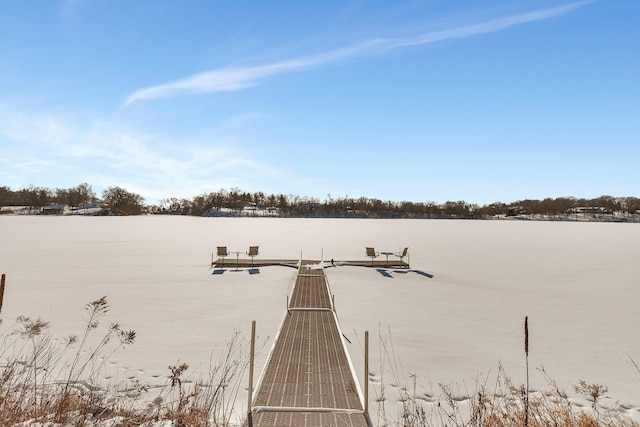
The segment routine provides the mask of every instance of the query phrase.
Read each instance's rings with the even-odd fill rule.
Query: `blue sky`
[[[363,197],[415,202],[461,200],[481,204],[550,197],[640,196],[640,1],[634,0],[561,1],[555,0],[513,0],[335,1],[302,2],[296,1],[7,0],[0,2],[0,184],[16,189],[31,185],[65,189],[87,181],[97,193],[116,184],[138,193],[153,203],[164,197],[190,197],[220,188],[315,197]]]

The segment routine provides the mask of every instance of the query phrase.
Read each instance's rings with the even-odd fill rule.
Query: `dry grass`
[[[166,385],[159,396],[149,403],[148,386],[133,381],[101,387],[100,378],[110,357],[120,349],[134,343],[135,331],[122,329],[117,323],[101,326],[110,308],[104,296],[86,305],[86,325],[81,338],[73,335],[66,338],[62,344],[52,338],[46,321],[20,317],[0,337],[0,426],[35,426],[58,427],[65,426],[122,427],[199,427],[240,425],[242,421],[235,414],[236,401],[248,363],[247,351],[238,332],[233,335],[221,352],[210,360],[208,377],[195,379],[188,377],[189,367],[186,363],[169,366]],[[527,392],[525,385],[514,384],[500,366],[494,384],[489,386],[487,380],[476,381],[473,390],[456,390],[453,385],[438,384],[438,393],[424,393],[414,374],[405,375],[399,372],[396,354],[390,336],[381,338],[381,371],[379,381],[375,381],[372,388],[378,406],[374,426],[470,427],[639,427],[618,407],[604,407],[601,403],[607,392],[606,386],[579,380],[573,391],[591,403],[582,409],[540,368],[539,373],[544,376],[549,387],[546,391]],[[632,363],[640,374],[640,369],[630,356]]]
[[[515,386],[500,367],[500,372],[493,388],[478,384],[475,393],[463,393],[466,397],[461,397],[451,385],[439,384],[440,393],[438,397],[428,398],[416,392],[418,388],[415,382],[415,375],[409,374],[407,378],[413,384],[398,388],[399,396],[396,402],[386,402],[384,409],[378,412],[380,426],[431,427],[526,427],[639,427],[619,407],[602,407],[599,402],[606,392],[606,388],[600,385],[587,383],[581,380],[575,388],[576,392],[591,401],[591,408],[581,408],[575,405],[564,391],[551,382],[549,389],[543,392],[534,392],[526,393],[524,386]],[[528,400],[528,418],[525,410]]]
[[[490,387],[488,379],[474,381],[473,389],[446,384],[438,384],[438,392],[426,392],[413,373],[403,374],[399,372],[396,354],[390,332],[386,337],[380,334],[381,364],[379,378],[373,388],[378,406],[377,415],[377,426],[430,427],[640,427],[618,406],[603,406],[602,399],[606,397],[607,387],[580,380],[574,387],[575,393],[591,403],[590,407],[581,407],[547,375],[543,367],[537,369],[548,385],[548,389],[544,391],[527,392],[526,385],[515,385],[500,365],[494,382]],[[528,341],[525,337],[525,346],[528,351]],[[639,373],[640,368],[631,360]]]
[[[248,362],[238,332],[230,339],[218,359],[211,361],[208,378],[184,380],[189,365],[170,366],[166,385],[159,396],[150,405],[146,399],[149,386],[132,381],[102,386],[100,374],[104,374],[108,362],[115,352],[135,342],[135,330],[125,330],[117,323],[101,326],[109,310],[106,296],[86,304],[86,324],[82,336],[71,335],[61,344],[50,335],[47,321],[20,317],[0,336],[0,426],[104,426],[117,427],[167,425],[161,421],[171,422],[172,426],[232,426],[233,410],[243,374]]]

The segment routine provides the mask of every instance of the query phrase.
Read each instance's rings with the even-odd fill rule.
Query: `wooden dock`
[[[211,268],[220,269],[241,269],[256,268],[270,266],[285,266],[294,268],[298,268],[300,264],[300,260],[292,259],[255,259],[255,260],[244,258],[227,257],[227,258],[219,258],[211,261]],[[338,266],[354,266],[376,268],[388,268],[409,269],[409,263],[399,260],[392,259],[388,260],[348,260],[344,261],[335,259],[333,265]],[[322,260],[306,260],[305,263],[315,264],[319,264]],[[332,266],[331,261],[323,260],[324,266]]]
[[[364,397],[361,391],[344,343],[324,270],[307,266],[309,262],[303,262],[299,268],[287,311],[257,386],[245,426],[254,427],[293,426],[342,426],[369,427],[369,422],[364,407]]]

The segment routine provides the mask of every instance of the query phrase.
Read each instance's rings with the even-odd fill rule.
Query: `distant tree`
[[[204,194],[197,196],[192,200],[188,211],[190,215],[199,216],[203,215],[207,211],[213,207],[213,193],[204,193]]]
[[[47,188],[31,185],[19,191],[19,204],[29,207],[29,212],[38,211],[43,207],[52,202],[53,198],[52,192]]]
[[[556,211],[561,215],[567,217],[573,210],[576,207],[577,201],[574,197],[563,197],[557,198],[555,200]]]
[[[225,206],[226,194],[226,190],[224,189],[220,189],[220,190],[216,192],[211,194],[212,203],[215,208],[219,210],[223,207]]]
[[[117,213],[121,213],[127,215],[137,215],[143,213],[144,209],[144,198],[136,193],[132,193],[121,187],[115,186],[104,190],[102,196],[104,201],[109,207],[112,212]]]
[[[462,218],[470,218],[470,205],[463,201],[446,201],[443,207],[443,211],[446,215],[451,216]]]
[[[271,208],[275,208],[278,204],[278,199],[276,195],[275,194],[271,194],[267,196],[266,199],[265,204],[266,202],[267,207]]]
[[[96,195],[89,184],[85,183],[68,189],[57,189],[52,192],[53,196],[53,199],[56,203],[65,204],[71,207],[77,207],[84,204],[85,208],[92,201],[96,200]]]
[[[225,207],[236,209],[242,208],[244,206],[243,201],[241,197],[241,190],[236,187],[232,187],[230,191],[227,193]]]
[[[8,187],[7,186],[4,186],[0,187],[0,207],[5,206],[12,205],[15,199],[15,195],[13,191]]]
[[[621,204],[623,209],[626,214],[627,218],[631,218],[635,221],[636,214],[640,207],[640,199],[633,197],[627,197],[622,200]]]
[[[283,194],[281,194],[277,196],[278,203],[278,207],[280,210],[281,214],[289,213],[288,212],[289,202],[287,198],[288,197]]]
[[[253,195],[253,201],[258,208],[264,208],[266,203],[266,198],[264,193],[262,192],[255,192]]]
[[[69,190],[67,189],[60,189],[58,188],[53,191],[54,194],[53,199],[55,203],[64,204],[68,204],[69,206],[73,206],[69,203]]]
[[[162,211],[164,211],[167,209],[169,202],[169,198],[161,198],[160,201],[160,206]]]
[[[181,212],[182,210],[182,206],[180,200],[174,197],[171,198],[167,200],[169,200],[169,210],[173,212]]]
[[[613,196],[603,195],[594,200],[594,206],[602,208],[606,211],[613,212],[616,208],[616,200]]]
[[[90,202],[96,200],[96,193],[93,191],[92,186],[87,183],[83,183],[79,185],[70,189],[71,206],[77,206],[84,205],[86,208]]]
[[[493,217],[501,215],[506,215],[508,212],[508,207],[505,203],[499,202],[495,202],[487,206],[483,206],[481,209],[484,216]]]

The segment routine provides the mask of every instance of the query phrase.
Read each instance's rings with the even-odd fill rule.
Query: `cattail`
[[[0,313],[2,309],[4,295],[5,285],[5,281],[6,275],[4,274],[1,275],[0,290]]]
[[[528,316],[526,316],[525,319],[524,327],[525,331],[525,353],[528,357],[529,352],[528,348],[529,346],[528,342],[529,343],[528,324]]]

